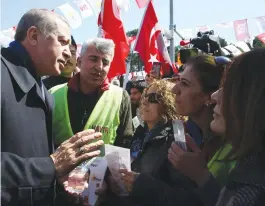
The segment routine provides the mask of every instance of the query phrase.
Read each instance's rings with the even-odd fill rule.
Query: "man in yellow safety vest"
[[[130,98],[128,92],[117,86],[108,83],[107,75],[114,55],[114,48],[115,46],[112,40],[98,38],[87,41],[82,45],[81,54],[78,60],[78,66],[81,70],[68,83],[56,86],[50,89],[50,92],[55,96],[55,110],[53,116],[53,130],[56,144],[59,145],[68,137],[70,137],[74,134],[88,128],[93,129],[102,133],[102,138],[105,144],[113,144],[122,147],[130,147],[130,139],[133,133],[132,126],[131,107]]]

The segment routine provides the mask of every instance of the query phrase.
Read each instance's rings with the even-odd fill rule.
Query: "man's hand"
[[[84,161],[92,158],[99,155],[100,153],[99,148],[105,143],[100,139],[102,136],[102,134],[90,129],[91,130],[86,130],[78,133],[73,136],[69,139],[62,143],[55,153],[50,156],[54,162],[56,174],[57,179],[60,179],[66,176],[68,176],[69,172],[71,171],[77,166]]]

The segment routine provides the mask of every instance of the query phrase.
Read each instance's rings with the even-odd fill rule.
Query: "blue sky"
[[[258,34],[253,17],[264,16],[265,14],[265,0],[221,0],[217,1],[211,0],[174,0],[174,22],[177,28],[184,29],[191,28],[195,31],[196,26],[208,24],[213,29],[230,42],[236,41],[235,40],[233,28],[225,29],[216,28],[214,24],[247,18],[249,27],[250,34],[254,36]],[[17,24],[21,16],[28,10],[32,8],[40,8],[53,9],[65,3],[71,2],[72,1],[58,0],[1,0],[1,30],[7,29]],[[97,33],[97,16],[91,16],[82,20],[83,22],[82,26],[76,29],[72,30],[73,35],[78,43],[82,43],[85,39],[96,37]],[[130,11],[122,13],[122,17],[126,31],[128,31],[139,27],[144,11],[144,9],[139,9],[134,0],[130,0]],[[153,0],[155,9],[160,23],[161,27],[168,28],[169,26],[169,0]],[[55,12],[60,13],[59,9],[55,9]],[[74,4],[70,3],[75,8],[76,8]],[[179,42],[179,38],[175,41]]]

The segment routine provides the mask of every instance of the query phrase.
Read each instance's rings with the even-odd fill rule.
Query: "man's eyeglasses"
[[[149,103],[158,104],[160,103],[161,97],[161,96],[155,93],[148,93],[150,94],[145,94],[143,95],[143,99],[145,99],[146,98]]]

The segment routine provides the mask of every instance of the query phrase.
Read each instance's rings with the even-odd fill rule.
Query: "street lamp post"
[[[174,33],[175,27],[174,29],[173,13],[173,0],[170,0],[170,24],[169,29],[171,33],[170,46],[170,57],[173,64],[175,61],[175,52],[174,37]]]

